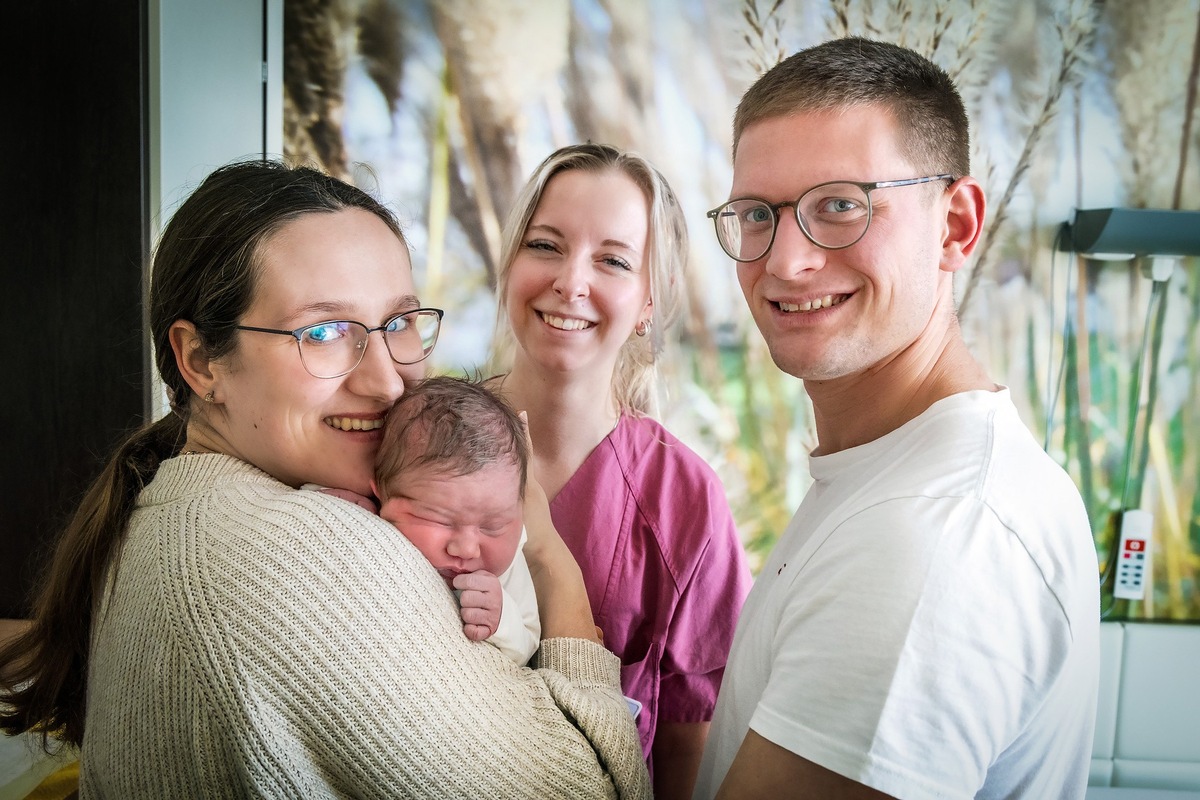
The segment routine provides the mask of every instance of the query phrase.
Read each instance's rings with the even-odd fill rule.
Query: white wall
[[[155,241],[176,207],[211,170],[232,160],[282,155],[283,0],[150,0],[148,7],[149,83],[149,150],[151,242]],[[153,417],[165,414],[166,404],[154,370]]]
[[[1200,798],[1200,694],[1197,690],[1197,667],[1200,663],[1200,626],[1180,624],[1128,623],[1102,623],[1099,702],[1090,781],[1093,786],[1186,791],[1189,797]]]

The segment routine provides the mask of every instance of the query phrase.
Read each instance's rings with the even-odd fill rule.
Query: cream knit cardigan
[[[121,798],[348,797],[381,798],[646,798],[651,792],[635,729],[619,689],[619,661],[603,647],[580,639],[544,640],[530,668],[518,667],[491,645],[466,640],[453,596],[422,555],[387,523],[352,504],[321,493],[294,490],[241,461],[222,455],[189,455],[166,461],[141,495],[95,623],[90,661],[85,739],[81,759],[81,797]]]

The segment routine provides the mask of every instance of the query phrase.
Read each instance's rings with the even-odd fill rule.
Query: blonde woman
[[[639,155],[591,143],[563,148],[546,158],[522,190],[505,230],[499,282],[499,389],[516,408],[527,412],[533,445],[533,474],[550,499],[553,521],[582,569],[591,606],[607,646],[621,658],[623,692],[641,704],[637,722],[658,798],[689,797],[742,601],[752,581],[721,484],[708,464],[651,418],[658,336],[677,315],[687,247],[686,227],[678,202],[659,172]]]

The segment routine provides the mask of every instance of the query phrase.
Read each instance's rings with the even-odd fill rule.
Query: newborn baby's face
[[[428,559],[449,584],[457,574],[485,570],[499,576],[511,565],[519,545],[523,521],[519,470],[514,464],[493,464],[471,474],[454,476],[432,471],[421,471],[394,481],[379,514],[401,531]]]

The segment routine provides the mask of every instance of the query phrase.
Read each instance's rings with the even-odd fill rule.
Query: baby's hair
[[[528,470],[529,450],[522,420],[513,409],[479,379],[439,376],[426,379],[406,389],[386,417],[384,438],[376,462],[375,476],[377,489],[384,500],[390,483],[411,469],[431,466],[449,477],[469,475],[494,464],[508,462],[518,467],[520,475],[520,497],[524,497]]]

